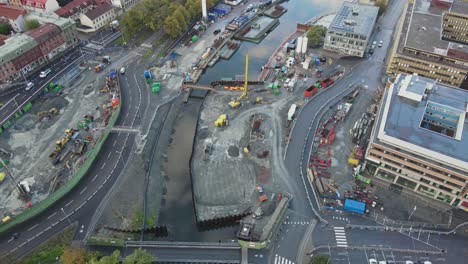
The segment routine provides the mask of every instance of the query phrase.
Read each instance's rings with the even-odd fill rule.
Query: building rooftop
[[[468,15],[468,2],[460,1],[454,1],[450,9],[451,12],[455,12],[456,13]]]
[[[384,94],[382,108],[376,130],[376,136],[379,141],[406,151],[429,157],[441,163],[447,164],[466,171],[468,167],[468,118],[468,91],[440,84],[431,79],[415,75],[398,74],[394,83]]]
[[[75,23],[74,21],[73,21],[69,18],[63,18],[54,13],[50,13],[44,14],[34,12],[30,12],[26,17],[25,19],[36,19],[38,20],[40,24],[51,23],[56,25],[60,27],[62,30]]]
[[[45,9],[46,2],[49,0],[21,0],[22,4],[28,6],[41,9]]]
[[[6,61],[12,60],[25,52],[36,47],[38,43],[31,37],[25,34],[16,34],[5,40],[5,44],[2,46],[0,46],[0,60],[3,59]]]
[[[468,54],[468,46],[460,44],[452,45],[450,41],[443,40],[441,39],[442,29],[442,13],[448,10],[447,8],[439,6],[431,5],[431,0],[414,0],[413,12],[409,20],[408,30],[403,32],[405,40],[404,46],[415,49],[450,57],[452,53],[449,52],[449,49],[456,49],[460,54],[460,52]]]
[[[35,29],[27,32],[26,34],[30,36],[35,39],[38,43],[42,43],[46,41],[51,37],[53,37],[60,33],[60,27],[54,24],[50,23],[46,23]]]
[[[344,2],[341,6],[336,15],[329,28],[329,30],[340,31],[359,34],[361,35],[370,36],[372,32],[374,25],[378,15],[379,8],[374,6],[369,5],[365,5],[354,3],[348,2]]]
[[[62,7],[55,11],[56,14],[60,16],[66,17],[71,16],[76,13],[80,11],[82,9],[87,7],[91,5],[93,5],[93,0],[75,0],[71,2]]]
[[[106,2],[96,6],[97,7],[89,11],[85,14],[89,19],[93,20],[99,17],[104,14],[113,9],[113,6],[110,4]]]
[[[25,15],[27,10],[13,6],[0,4],[0,17],[5,17],[9,19],[15,20],[16,19],[21,15]]]
[[[1,34],[0,35],[0,46],[4,45],[5,44],[5,40],[9,38],[9,36]]]

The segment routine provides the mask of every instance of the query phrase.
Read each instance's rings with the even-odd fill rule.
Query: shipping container
[[[314,94],[318,92],[318,90],[317,86],[313,85],[311,86],[307,89],[304,92],[304,96],[306,97],[310,97],[314,95]]]
[[[350,199],[345,199],[344,205],[343,209],[346,211],[352,212],[360,214],[364,214],[366,210],[366,203]]]

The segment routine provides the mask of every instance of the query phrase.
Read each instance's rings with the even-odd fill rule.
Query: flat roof
[[[344,2],[341,6],[330,25],[329,30],[346,32],[359,34],[360,35],[370,36],[372,32],[374,25],[378,15],[379,8],[374,6],[355,3],[348,2]]]
[[[379,119],[376,129],[376,136],[378,140],[389,145],[444,163],[466,171],[468,170],[468,120],[464,119],[468,109],[468,91],[437,83],[433,80],[422,76],[399,74],[394,83],[385,91]],[[417,98],[417,94],[422,96]]]
[[[409,20],[408,30],[404,32],[405,36],[405,46],[415,49],[437,54],[447,56],[449,48],[457,50],[468,54],[468,45],[459,44],[453,45],[451,41],[442,40],[442,14],[449,9],[436,6],[431,6],[431,0],[415,0],[414,2],[413,11]]]
[[[25,34],[15,34],[10,37],[4,41],[6,43],[0,47],[0,58],[6,59],[4,61],[9,61],[17,57],[27,51],[32,49],[39,44],[31,37]],[[18,50],[19,54],[16,53]]]
[[[468,15],[468,2],[460,1],[454,1],[450,9],[451,12],[453,12],[461,14]]]
[[[36,19],[38,20],[40,24],[51,23],[56,25],[60,27],[62,30],[70,25],[74,24],[76,23],[69,18],[67,18],[59,17],[57,14],[53,13],[46,13],[42,14],[42,13],[31,12],[27,14],[25,19]]]

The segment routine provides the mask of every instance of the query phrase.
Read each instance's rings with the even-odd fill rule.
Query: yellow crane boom
[[[248,65],[249,59],[248,54],[246,54],[245,71],[245,77],[243,90],[240,99],[246,99],[248,95],[247,96],[248,86]]]

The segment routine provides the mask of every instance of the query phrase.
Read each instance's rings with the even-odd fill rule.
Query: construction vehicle
[[[221,115],[220,115],[218,119],[214,122],[215,126],[220,127],[226,127],[224,126],[228,125],[228,120],[227,115],[223,114]]]
[[[110,56],[103,56],[101,63],[95,67],[95,71],[96,73],[100,72],[106,68],[111,62]]]
[[[228,107],[232,109],[237,109],[241,104],[241,102],[237,99],[235,99],[233,100],[228,103]]]
[[[50,110],[46,111],[42,111],[37,113],[36,115],[37,115],[39,119],[42,119],[46,117],[50,118],[55,115],[58,114],[59,110],[56,108],[51,108]]]
[[[243,87],[241,96],[240,96],[236,99],[235,99],[228,103],[228,105],[231,109],[235,109],[239,107],[240,105],[240,101],[248,98],[248,62],[249,62],[248,58],[248,54],[246,54],[245,74],[244,77],[244,85]]]
[[[268,198],[265,194],[263,189],[260,185],[256,185],[255,189],[257,190],[259,197],[258,195],[258,200],[261,202],[263,202],[267,200],[268,200]]]
[[[53,153],[52,152],[49,156],[49,158],[55,158],[63,150],[64,146],[68,143],[70,139],[76,131],[75,129],[66,129],[65,132],[65,136],[61,139],[56,141],[55,147]]]

